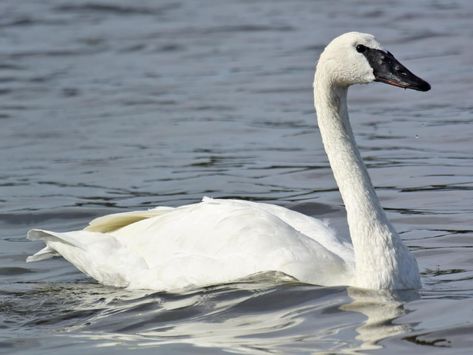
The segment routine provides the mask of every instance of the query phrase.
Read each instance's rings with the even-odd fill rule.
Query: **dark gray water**
[[[473,204],[473,98],[473,2],[468,0],[296,1],[129,1],[4,0],[0,1],[0,275],[0,351],[10,354],[113,354],[132,351],[150,354],[275,353],[290,354],[375,352],[390,354],[469,354],[473,345]],[[351,118],[361,150],[388,215],[418,259],[425,287],[418,293],[389,294],[295,284],[275,284],[264,280],[207,288],[183,294],[132,292],[99,286],[60,258],[28,265],[24,260],[41,246],[25,240],[25,231],[33,226],[63,231],[83,227],[91,218],[105,214],[162,205],[174,206],[199,200],[203,195],[264,200],[296,209],[308,214],[331,218],[344,229],[342,204],[315,126],[311,88],[315,61],[324,45],[336,35],[352,30],[371,32],[413,72],[428,80],[434,88],[427,94],[380,85],[353,87],[350,94]]]

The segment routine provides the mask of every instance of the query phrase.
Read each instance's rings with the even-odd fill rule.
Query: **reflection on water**
[[[137,348],[151,348],[168,344],[186,344],[199,348],[221,349],[241,353],[286,353],[290,351],[326,351],[330,349],[345,352],[373,349],[377,341],[404,331],[406,326],[393,325],[389,323],[403,312],[402,302],[408,300],[388,294],[349,289],[347,294],[345,288],[326,288],[292,283],[274,286],[274,281],[270,279],[212,287],[183,294],[155,293],[151,294],[137,291],[122,291],[84,284],[40,288],[35,291],[35,296],[49,299],[42,312],[36,314],[35,319],[22,324],[27,327],[49,327],[53,329],[62,328],[61,335],[70,334],[81,339],[89,339],[106,347],[113,347],[125,342]],[[364,317],[352,316],[347,322],[344,312],[358,313]],[[354,342],[351,336],[358,333]]]
[[[42,286],[34,290],[34,296],[49,300],[33,319],[22,323],[23,327],[34,328],[39,326],[54,329],[62,328],[60,336],[69,335],[82,340],[87,339],[107,348],[126,343],[133,348],[149,349],[171,344],[184,344],[199,348],[218,349],[247,354],[317,351],[336,351],[340,353],[353,353],[382,348],[379,342],[386,338],[409,332],[409,324],[395,324],[398,317],[406,313],[404,303],[420,298],[416,291],[402,291],[395,293],[384,291],[371,291],[352,288],[325,288],[292,282],[274,286],[275,280],[268,277],[241,283],[231,284],[190,291],[182,294],[154,293],[120,290],[87,284]]]
[[[420,297],[417,291],[389,291],[385,290],[379,291],[375,291],[352,288],[348,288],[348,295],[352,298],[353,302],[340,306],[341,310],[359,312],[368,318],[356,330],[358,334],[355,338],[362,342],[358,349],[351,349],[360,351],[381,349],[383,347],[378,343],[383,339],[400,334],[408,333],[410,329],[408,324],[398,324],[394,323],[398,317],[405,313],[404,304]]]
[[[0,1],[0,276],[0,352],[35,354],[63,351],[69,354],[135,352],[176,354],[201,353],[362,353],[371,351],[393,353],[471,352],[471,312],[473,308],[472,205],[473,177],[471,147],[473,108],[471,103],[473,54],[472,37],[473,1],[383,0],[375,2],[295,1],[210,1],[92,0]],[[315,126],[311,89],[315,59],[329,39],[351,29],[370,32],[411,69],[433,84],[427,95],[376,84],[356,87],[349,94],[354,132],[383,205],[396,228],[419,261],[424,287],[417,296],[403,293],[394,295],[343,288],[324,288],[291,282],[277,283],[262,279],[190,291],[181,295],[117,290],[97,285],[59,258],[31,265],[24,262],[39,246],[25,240],[25,231],[33,226],[63,231],[80,228],[95,216],[163,205],[175,206],[199,200],[203,195],[268,201],[329,220],[338,229],[346,232],[343,208]]]

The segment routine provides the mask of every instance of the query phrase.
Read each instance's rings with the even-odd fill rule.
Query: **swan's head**
[[[373,35],[356,32],[350,32],[342,35],[331,41],[324,50],[320,57],[317,67],[317,77],[321,76],[332,84],[342,87],[346,87],[355,84],[363,84],[375,81],[382,82],[395,86],[403,88],[408,88],[421,91],[426,91],[430,90],[430,84],[415,75],[405,67],[389,52],[383,49]]]

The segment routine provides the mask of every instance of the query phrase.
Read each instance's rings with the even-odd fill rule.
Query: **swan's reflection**
[[[363,324],[356,328],[357,335],[356,338],[362,342],[357,349],[351,348],[349,352],[357,350],[374,350],[383,347],[378,343],[383,339],[400,334],[409,332],[409,324],[396,324],[392,322],[405,313],[404,304],[415,299],[419,298],[418,292],[414,290],[399,291],[379,290],[369,290],[353,288],[349,287],[347,291],[353,302],[345,304],[339,308],[345,311],[351,311],[361,313],[367,317]]]
[[[352,353],[380,348],[379,343],[382,339],[408,331],[408,325],[395,325],[392,321],[404,313],[404,303],[418,297],[417,293],[407,292],[392,293],[340,287],[336,288],[319,287],[294,283],[287,283],[278,286],[258,283],[242,283],[235,285],[224,285],[205,290],[195,290],[184,295],[155,294],[130,297],[123,301],[115,300],[80,325],[69,326],[69,335],[75,334],[93,341],[99,346],[125,346],[129,348],[155,347],[168,346],[172,349],[176,345],[227,351],[244,354],[273,353],[277,354],[298,353]]]

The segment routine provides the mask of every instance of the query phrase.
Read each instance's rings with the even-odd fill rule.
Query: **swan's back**
[[[108,233],[85,231],[63,233],[37,232],[43,235],[43,240],[48,236],[54,235],[56,241],[49,242],[61,254],[80,269],[103,283],[133,288],[176,289],[193,285],[208,285],[232,281],[255,273],[274,271],[282,272],[301,281],[322,284],[345,284],[352,271],[352,252],[350,245],[338,240],[332,229],[322,222],[294,211],[277,206],[236,200],[215,200],[206,198],[203,202],[172,209],[149,210],[146,215],[140,215],[139,220]],[[99,268],[97,261],[101,257],[95,242],[93,270],[88,272],[87,250],[79,258],[80,250],[89,244],[85,239],[98,239],[102,239],[102,252],[107,265]],[[101,227],[108,230],[106,219],[110,225],[121,225],[125,219],[132,220],[133,215],[121,214],[102,219]],[[120,258],[125,254],[133,257],[126,266]],[[97,274],[96,269],[107,270],[105,277]],[[109,275],[117,272],[117,284]],[[58,241],[63,235],[66,242],[59,246]]]

